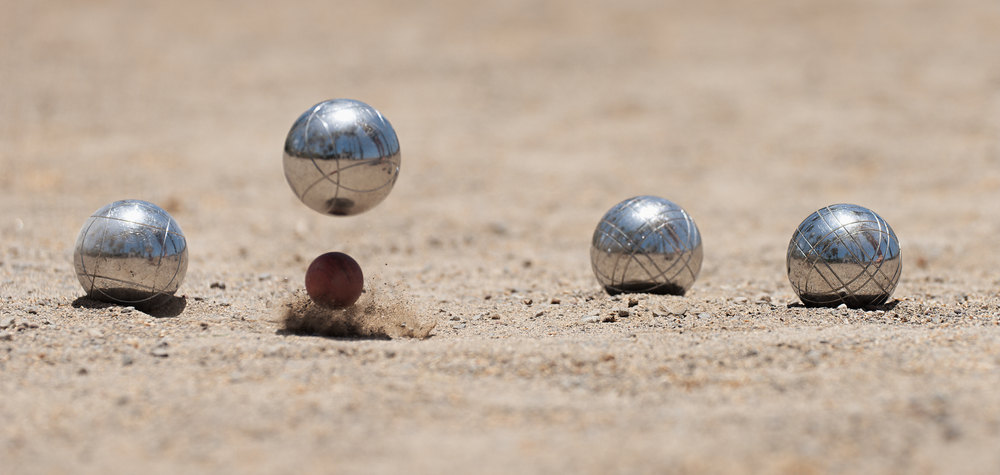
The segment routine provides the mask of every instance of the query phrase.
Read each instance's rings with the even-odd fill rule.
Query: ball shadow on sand
[[[74,308],[101,309],[112,307],[132,307],[139,311],[155,318],[170,318],[179,316],[183,312],[186,307],[186,296],[170,296],[162,299],[158,299],[156,303],[151,305],[136,304],[131,305],[101,301],[84,296],[76,299],[70,304]]]
[[[865,311],[889,311],[895,309],[897,305],[901,302],[898,298],[878,305],[867,305],[860,307],[855,307],[847,306],[850,308],[859,308]],[[809,305],[805,304],[800,301],[797,301],[787,304],[787,308],[838,308],[841,302],[837,302],[836,305]]]

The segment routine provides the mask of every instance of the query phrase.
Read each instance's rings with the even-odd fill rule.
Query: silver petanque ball
[[[393,127],[377,110],[362,102],[346,99],[336,99],[319,103],[304,113],[296,120],[288,134],[284,146],[283,165],[287,181],[294,192],[304,204],[320,213],[337,216],[347,216],[359,214],[373,208],[385,199],[392,189],[398,177],[401,159],[399,143]]]
[[[805,219],[794,232],[787,251],[787,271],[791,286],[806,306],[837,306],[844,304],[852,308],[885,304],[900,279],[902,265],[898,240],[891,227],[879,215],[864,207],[848,204],[837,204],[820,209]]]
[[[88,218],[81,229],[75,245],[74,266],[78,279],[89,297],[96,300],[142,307],[152,307],[164,303],[176,292],[186,274],[188,257],[187,243],[183,233],[175,220],[162,208],[142,200],[120,200],[102,207]]]
[[[693,285],[700,271],[703,255],[701,236],[692,218],[679,206],[668,200],[652,196],[639,196],[624,201],[611,208],[602,218],[594,232],[591,248],[591,262],[597,280],[609,294],[630,293],[648,293],[682,295]]]

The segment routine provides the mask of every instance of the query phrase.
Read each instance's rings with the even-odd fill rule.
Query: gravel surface
[[[995,1],[746,2],[544,1],[182,2],[0,2],[0,362],[0,473],[777,473],[1000,473],[1000,7]],[[361,100],[379,109],[395,126],[402,148],[401,176],[389,199],[368,213],[348,218],[322,217],[297,201],[281,174],[281,147],[291,122],[312,104],[339,96]],[[149,311],[87,300],[72,270],[72,247],[81,225],[93,210],[125,197],[150,201],[168,209],[188,236],[190,256],[187,278],[169,305]],[[888,304],[863,310],[802,307],[787,282],[784,257],[794,227],[817,208],[844,201],[869,207],[890,222],[901,242],[904,273]],[[685,296],[605,295],[590,270],[588,243],[606,209],[641,193],[662,196],[686,208],[701,230],[706,255],[700,277]],[[358,305],[342,311],[319,310],[304,296],[304,271],[313,258],[329,250],[349,253],[367,276]]]

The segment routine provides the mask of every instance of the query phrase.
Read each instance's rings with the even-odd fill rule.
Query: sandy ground
[[[1000,473],[1000,4],[994,1],[539,1],[469,2],[445,1],[166,2],[0,2],[0,324],[0,473],[850,473]],[[372,212],[349,218],[324,217],[300,204],[286,185],[280,164],[283,139],[296,116],[318,101],[338,97],[360,99],[378,108],[395,126],[403,151],[401,178],[391,196]],[[105,204],[124,198],[145,199],[169,209],[190,240],[190,268],[174,310],[151,314],[86,300],[71,267],[72,246],[85,217]],[[799,307],[784,273],[785,249],[796,225],[818,207],[843,202],[866,205],[890,222],[902,242],[903,276],[890,305],[875,311]],[[589,267],[589,242],[598,219],[612,204],[639,194],[661,195],[687,208],[704,235],[705,267],[685,297],[603,295]],[[336,338],[298,335],[282,330],[283,312],[302,303],[304,270],[313,257],[336,249],[359,260],[368,278],[358,317],[375,323],[370,337]],[[429,338],[407,338],[399,323],[434,326]]]

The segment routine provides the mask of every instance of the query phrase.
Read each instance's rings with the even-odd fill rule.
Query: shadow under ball
[[[187,243],[183,233],[176,221],[163,209],[151,203],[139,200],[124,200],[111,203],[99,209],[86,220],[77,238],[74,253],[74,267],[79,281],[90,299],[142,307],[152,307],[163,303],[177,291],[186,274],[188,259]]]
[[[900,278],[902,264],[898,239],[886,221],[869,209],[852,204],[837,204],[820,209],[805,219],[794,232],[788,248],[786,260],[789,281],[802,302],[808,306],[837,306],[844,304],[852,308],[883,304],[890,297]]]
[[[699,231],[692,218],[679,206],[668,200],[653,196],[638,196],[624,201],[611,208],[602,218],[596,228],[592,239],[591,252],[592,267],[598,281],[609,294],[630,293],[645,293],[683,295],[694,283],[700,271],[703,258],[702,242]]]
[[[284,146],[283,163],[286,180],[298,198],[311,209],[324,214],[336,216],[347,216],[360,214],[376,206],[388,196],[398,177],[401,159],[399,143],[393,127],[378,111],[365,103],[348,99],[336,99],[322,102],[309,109],[296,120],[288,134]]]

